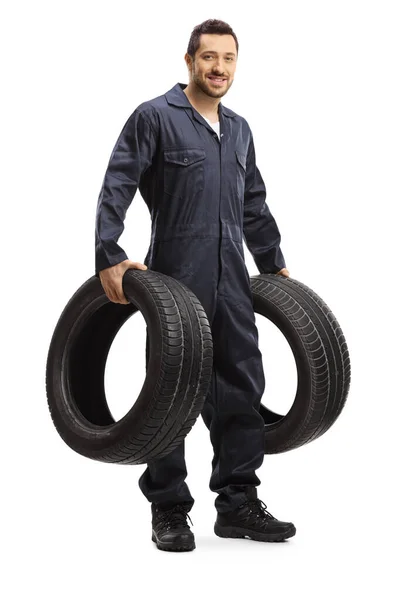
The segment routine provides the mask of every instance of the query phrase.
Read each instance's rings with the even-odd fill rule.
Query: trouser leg
[[[185,504],[190,511],[194,503],[194,500],[185,481],[187,473],[184,455],[184,447],[185,439],[172,452],[163,457],[147,463],[147,467],[139,479],[139,487],[148,500],[164,508],[168,508],[179,503]]]
[[[258,334],[251,300],[248,298],[236,305],[234,297],[219,296],[212,325],[214,356],[214,364],[212,381],[202,413],[202,417],[209,430],[214,452],[210,489],[218,494],[214,504],[218,512],[223,512],[233,509],[247,499],[246,490],[253,488],[261,483],[255,472],[262,464],[265,452],[265,422],[259,411],[260,404],[265,385],[261,353],[258,347]]]

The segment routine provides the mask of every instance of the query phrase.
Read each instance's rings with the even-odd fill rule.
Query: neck
[[[220,102],[220,98],[213,98],[204,93],[192,80],[183,91],[194,108],[200,113],[204,115],[213,122],[218,120],[219,116],[218,111],[218,107]]]

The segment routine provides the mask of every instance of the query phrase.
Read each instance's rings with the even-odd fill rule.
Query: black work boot
[[[277,519],[270,513],[266,509],[266,504],[257,498],[257,493],[255,490],[249,494],[248,499],[234,510],[229,512],[217,513],[217,518],[214,527],[214,531],[217,536],[227,538],[249,538],[257,541],[274,542],[282,541],[295,535],[296,529],[293,523],[281,521]]]
[[[179,551],[189,551],[195,549],[195,540],[194,535],[187,522],[187,517],[192,522],[188,513],[188,508],[182,504],[178,504],[168,509],[163,509],[152,503],[152,539],[160,550]]]

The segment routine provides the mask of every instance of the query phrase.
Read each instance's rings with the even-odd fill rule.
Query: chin
[[[206,87],[209,94],[214,97],[221,97],[225,95],[228,90],[228,86],[224,89],[219,90],[214,88],[209,84],[207,82],[207,86]]]

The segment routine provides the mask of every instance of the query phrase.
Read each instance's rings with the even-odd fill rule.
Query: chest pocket
[[[204,189],[204,160],[206,156],[204,148],[183,147],[164,150],[164,192],[172,196],[182,198],[192,197]]]
[[[245,182],[246,170],[246,155],[241,153],[236,150],[237,168],[237,191],[238,197],[243,204],[244,201]]]

